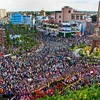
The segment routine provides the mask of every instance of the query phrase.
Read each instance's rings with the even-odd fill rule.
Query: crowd
[[[95,31],[96,23],[88,22],[86,25],[87,29],[86,31],[88,33],[86,34],[93,35]]]
[[[73,54],[69,49],[69,48],[75,44],[75,45],[79,45],[84,42],[85,44],[89,44],[84,37],[68,38],[70,39],[64,38],[54,37],[46,36],[42,33],[40,31],[40,36],[44,44],[44,47],[37,52],[32,51],[29,55],[21,56],[17,56],[17,58],[15,59],[10,58],[12,57],[1,57],[0,60],[0,88],[4,89],[3,90],[3,94],[12,95],[16,95],[19,97],[20,97],[25,94],[28,94],[28,96],[31,96],[31,93],[34,92],[42,87],[49,86],[50,86],[51,83],[58,80],[63,79],[63,84],[71,84],[75,81],[78,81],[77,85],[71,85],[71,89],[73,90],[77,89],[84,84],[88,83],[91,84],[93,83],[93,79],[97,82],[99,83],[100,81],[100,63],[96,64],[89,64],[86,60],[78,58],[76,58]]]

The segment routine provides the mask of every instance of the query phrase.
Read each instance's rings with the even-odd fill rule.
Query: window
[[[62,27],[71,27],[71,25],[62,25]]]
[[[58,22],[61,23],[61,21]]]
[[[67,12],[71,13],[71,10],[70,10]]]
[[[79,15],[76,15],[76,20],[79,20]]]
[[[75,15],[72,15],[72,19],[74,20],[75,19]]]
[[[80,19],[81,20],[83,20],[83,16],[81,14]]]
[[[61,15],[59,15],[59,18],[61,18]]]

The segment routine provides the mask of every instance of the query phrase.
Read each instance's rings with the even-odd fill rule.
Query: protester
[[[68,38],[63,38],[46,36],[42,33],[39,34],[42,39],[43,45],[38,52],[31,51],[31,52],[29,55],[17,57],[18,58],[13,59],[10,57],[1,57],[0,60],[0,87],[3,89],[4,93],[4,94],[11,95],[16,95],[19,97],[20,97],[26,94],[28,95],[28,99],[31,95],[31,92],[39,89],[44,86],[45,87],[52,83],[53,82],[64,78],[63,84],[71,84],[74,82],[79,81],[77,85],[76,84],[71,86],[71,89],[74,90],[79,89],[85,82],[90,83],[92,84],[93,80],[90,80],[94,78],[97,82],[100,82],[100,63],[96,64],[89,64],[86,60],[75,57],[71,51],[68,49],[75,44],[75,45],[79,45],[84,42],[85,44],[89,44],[88,41],[86,41],[85,37]],[[69,62],[69,59],[66,57],[70,57],[71,58]],[[92,70],[92,74],[91,72]]]

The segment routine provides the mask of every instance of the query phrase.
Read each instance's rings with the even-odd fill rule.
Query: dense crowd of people
[[[92,35],[93,35],[95,31],[96,23],[88,22],[86,25],[86,27],[87,31],[86,29],[87,34]]]
[[[86,60],[75,57],[73,53],[68,49],[75,44],[75,45],[79,45],[84,42],[86,45],[90,45],[84,36],[80,37],[70,38],[64,38],[45,36],[44,33],[40,32],[39,35],[42,40],[44,45],[43,46],[45,47],[41,47],[37,52],[32,51],[29,55],[19,56],[18,56],[14,59],[13,60],[10,56],[6,57],[1,57],[0,60],[0,88],[4,89],[3,90],[3,94],[12,95],[16,95],[19,97],[20,97],[25,94],[28,94],[30,98],[32,92],[34,92],[44,86],[44,87],[49,86],[52,82],[63,79],[63,84],[71,84],[75,81],[80,81],[76,84],[71,86],[70,88],[73,90],[78,89],[84,84],[92,84],[94,79],[98,84],[100,81],[100,63],[95,64],[91,64]]]

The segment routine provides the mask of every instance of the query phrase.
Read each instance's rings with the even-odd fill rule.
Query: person
[[[17,56],[16,58],[12,60],[11,57],[5,57],[0,58],[0,76],[2,77],[3,81],[0,85],[0,87],[3,87],[5,95],[6,94],[12,94],[16,96],[17,97],[14,97],[19,99],[21,96],[26,94],[31,93],[32,90],[36,90],[35,91],[39,88],[45,85],[49,85],[47,84],[52,81],[53,82],[57,81],[60,79],[64,78],[66,85],[69,83],[70,84],[76,82],[77,82],[77,80],[81,79],[81,82],[79,82],[80,87],[84,82],[85,85],[85,80],[89,80],[93,78],[92,76],[96,77],[97,77],[95,74],[94,72],[93,75],[90,74],[90,71],[92,67],[97,66],[99,67],[95,67],[95,70],[99,72],[97,73],[95,73],[99,75],[100,71],[100,64],[93,65],[93,63],[90,68],[90,66],[87,60],[85,61],[88,63],[84,64],[84,59],[82,59],[75,57],[69,49],[74,44],[78,46],[84,41],[85,43],[89,44],[84,37],[72,38],[71,37],[67,39],[66,38],[50,37],[48,36],[45,40],[44,37],[45,37],[44,34],[40,33],[39,36],[44,35],[41,37],[43,42],[45,43],[43,49],[37,52],[33,52],[33,51],[28,55],[24,56],[23,54],[21,57]],[[70,65],[68,61],[66,58],[67,56],[71,58],[72,58],[72,61]],[[79,89],[78,85],[76,84],[71,88],[74,89],[74,90],[78,88]],[[69,82],[66,82],[67,80],[65,76],[67,75],[70,76]],[[98,81],[100,79],[96,78],[94,78]],[[68,45],[65,45],[66,44]],[[91,83],[92,85],[92,82]]]

